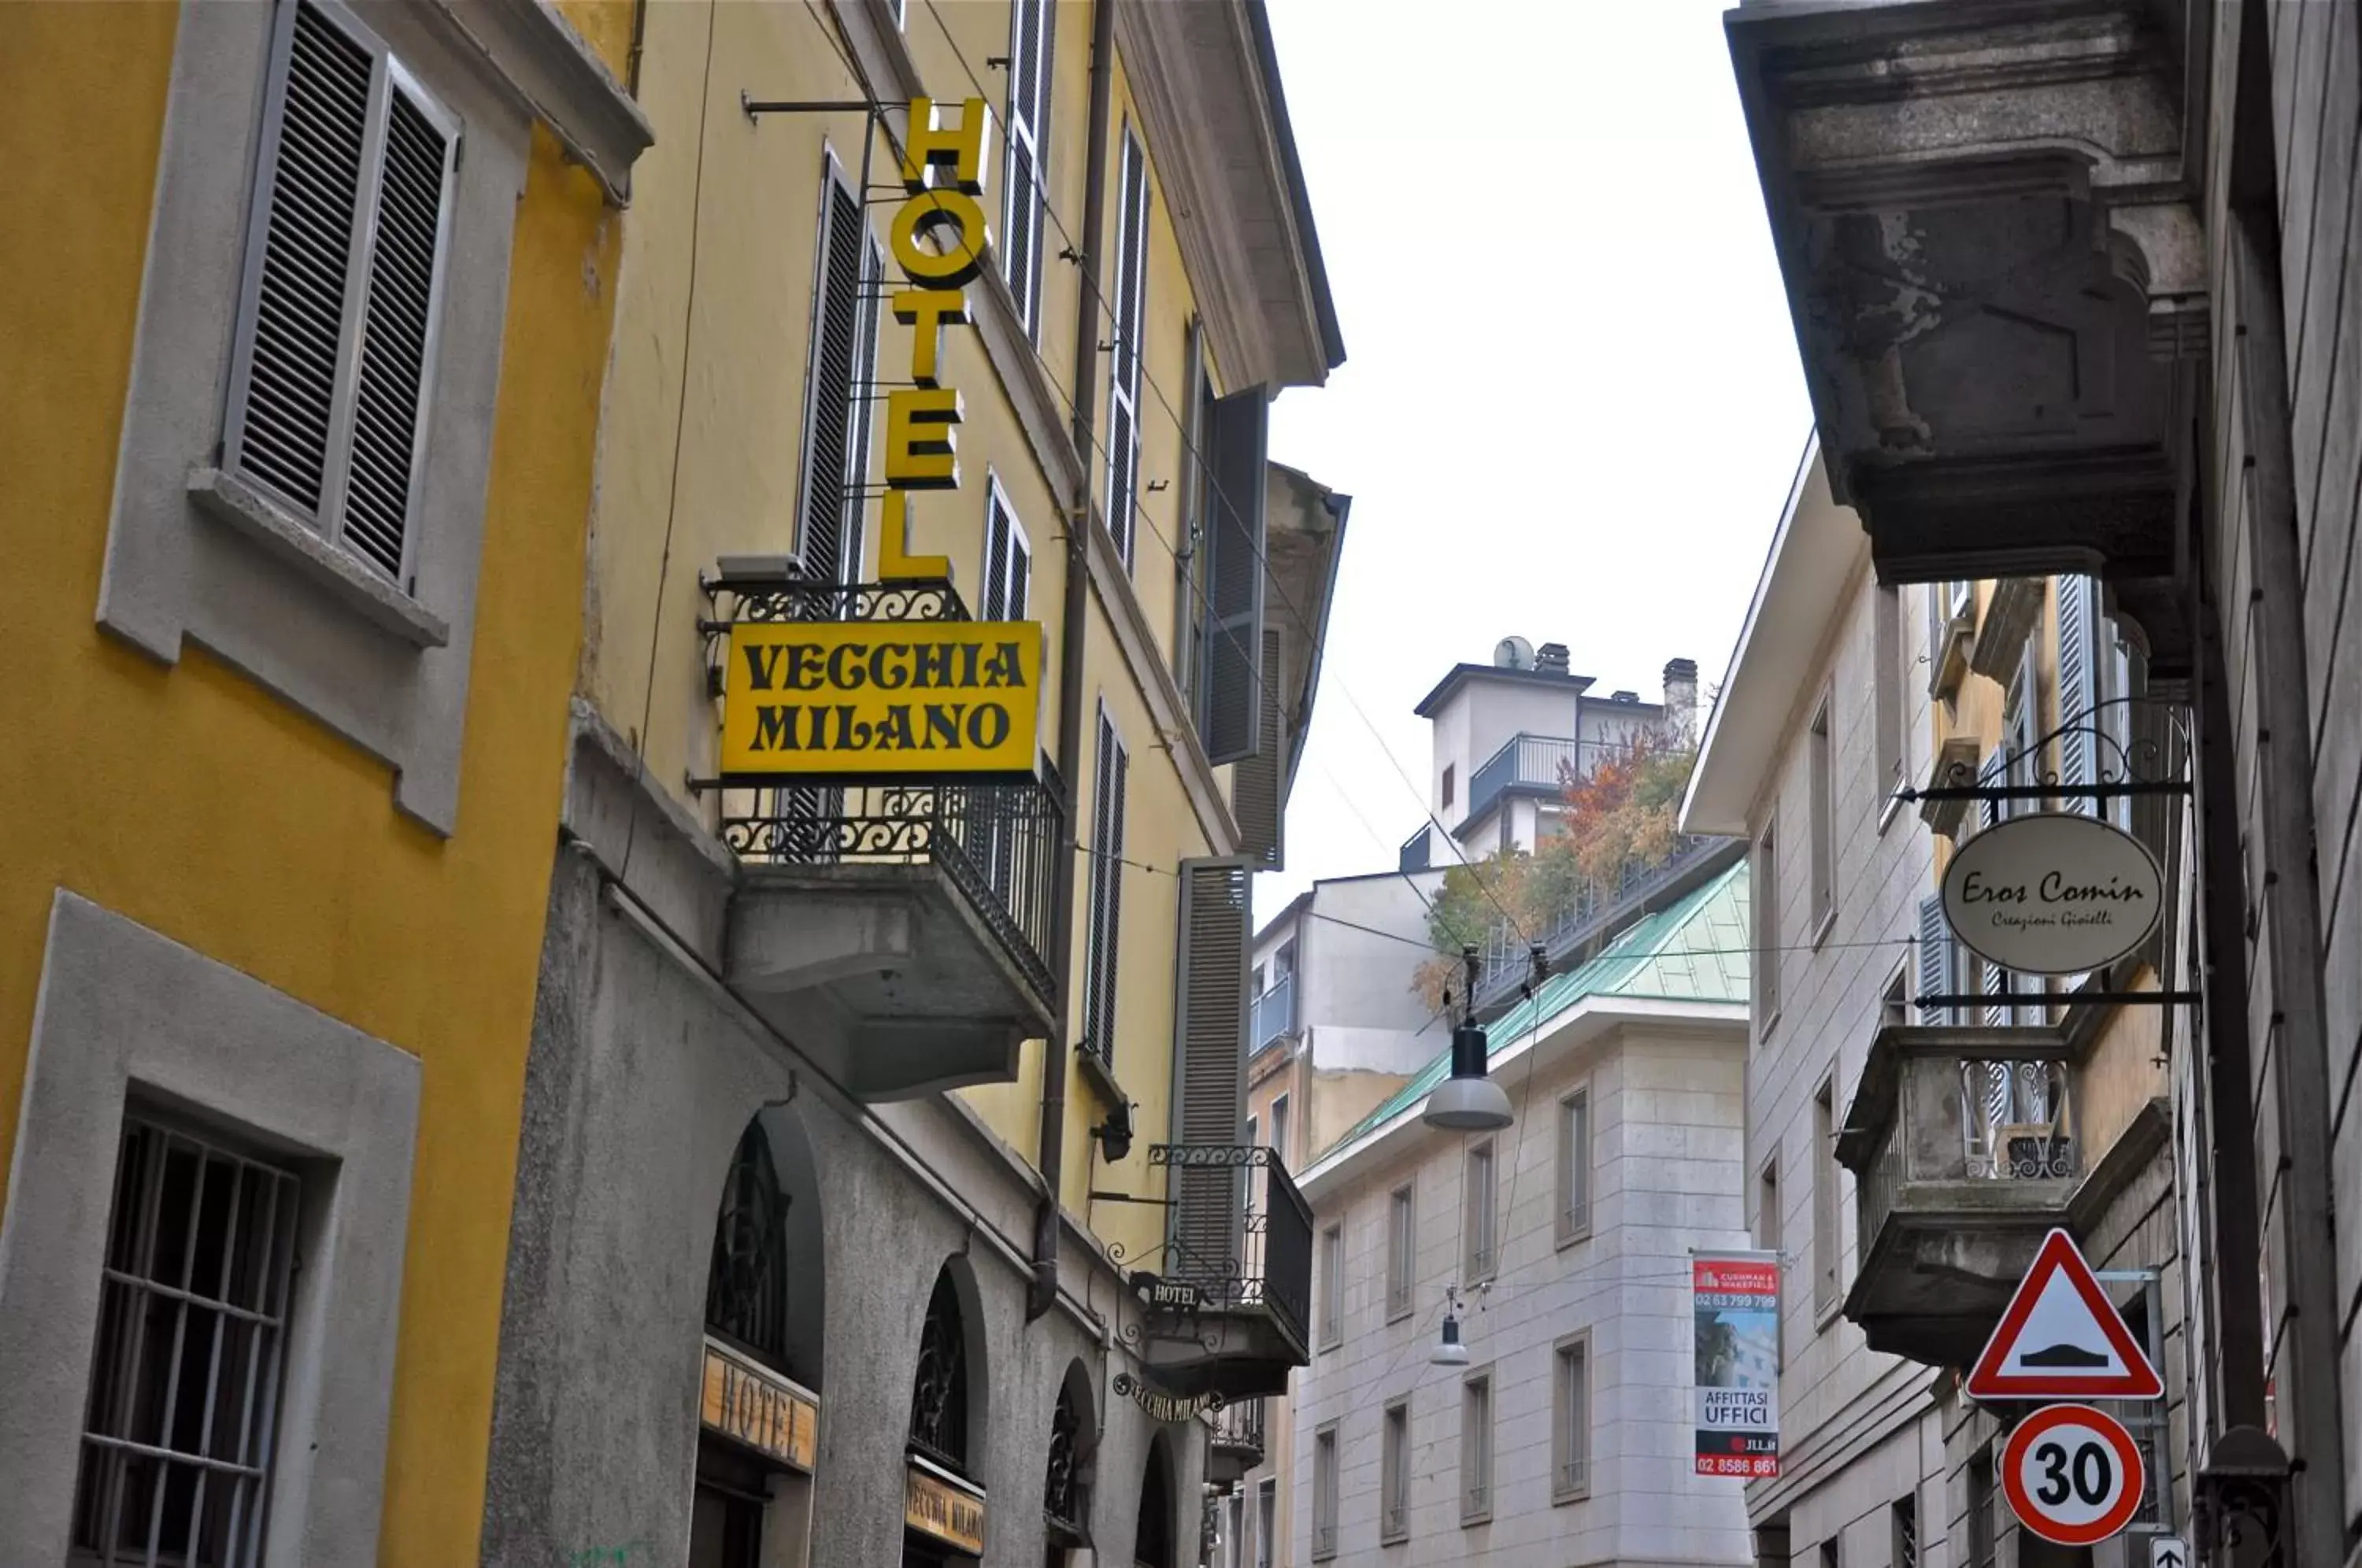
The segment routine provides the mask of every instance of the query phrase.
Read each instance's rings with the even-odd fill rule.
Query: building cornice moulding
[[[498,85],[531,116],[547,127],[571,157],[598,179],[609,201],[621,208],[629,204],[629,173],[639,154],[653,143],[655,131],[644,113],[599,58],[546,0],[428,0],[439,24],[480,58]]]
[[[1165,0],[1109,0],[1115,4],[1118,47],[1202,318],[1227,392],[1258,385],[1321,385],[1329,370],[1305,238],[1297,225],[1274,107],[1266,96],[1244,0],[1207,0],[1177,5]],[[1268,269],[1259,271],[1248,236],[1250,226],[1267,233],[1281,254],[1288,287],[1275,291]]]

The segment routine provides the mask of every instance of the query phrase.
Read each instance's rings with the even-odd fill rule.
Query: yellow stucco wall
[[[0,332],[10,370],[0,381],[0,460],[15,487],[0,577],[0,1181],[12,1149],[51,896],[66,887],[414,1054],[425,1064],[380,1562],[444,1568],[476,1555],[523,1077],[559,792],[594,435],[608,337],[615,238],[597,187],[537,131],[529,182],[517,216],[464,747],[458,835],[445,842],[396,814],[389,769],[191,644],[170,669],[108,638],[94,622],[176,25],[171,6],[0,6],[0,126],[21,211],[41,220],[0,226]]]
[[[647,12],[639,94],[658,138],[635,171],[593,525],[580,684],[620,731],[641,745],[650,773],[712,824],[712,802],[690,795],[680,780],[713,771],[717,717],[691,627],[705,609],[696,575],[722,555],[785,553],[793,547],[823,147],[855,178],[866,126],[859,114],[744,116],[738,96],[833,102],[859,93],[809,8],[681,2]],[[1141,1150],[1168,1132],[1180,859],[1208,852],[1175,767],[1121,654],[1109,606],[1092,595],[1087,647],[1087,702],[1104,699],[1131,754],[1123,910],[1116,1074],[1133,1100]],[[1050,628],[1040,717],[1043,749],[1055,751],[1064,518],[979,334],[955,326],[942,336],[944,380],[963,395],[959,491],[922,496],[912,503],[911,550],[947,555],[972,602],[981,569],[988,476],[1001,486],[1032,547],[1030,615]],[[1187,326],[1196,307],[1154,173],[1145,372],[1142,487],[1151,521],[1138,530],[1134,588],[1161,656],[1171,657],[1184,469],[1182,430],[1164,404],[1185,403]],[[1076,272],[1054,256],[1081,224],[1087,158],[1090,6],[1081,0],[1058,5],[1039,359],[1067,421],[1076,315]],[[903,38],[923,79],[943,101],[983,91],[999,125],[1006,83],[980,62],[1009,51],[1009,7],[977,0],[936,6],[912,0]],[[1088,1185],[1161,1192],[1141,1153],[1093,1180],[1087,1132],[1109,1109],[1069,1071],[1063,1198],[1082,1213]],[[1027,1045],[1016,1081],[960,1091],[1002,1140],[1037,1159],[1044,1044]],[[1090,1219],[1101,1235],[1142,1247],[1162,1229],[1160,1210],[1101,1205]],[[880,379],[907,380],[911,332],[887,317],[877,350]],[[1054,759],[1078,778],[1081,823],[1093,817],[1092,710],[1087,707],[1082,759]],[[1002,173],[998,134],[988,150],[988,210],[998,218]],[[865,577],[878,560],[877,505],[864,513]],[[872,182],[893,179],[890,143],[878,138]],[[1131,107],[1119,68],[1109,120],[1120,127]],[[1102,356],[1096,392],[1102,443],[1108,404]],[[1105,496],[1106,465],[1092,453],[1091,495]],[[882,243],[891,207],[878,204],[869,219]],[[873,485],[884,443],[872,436]]]

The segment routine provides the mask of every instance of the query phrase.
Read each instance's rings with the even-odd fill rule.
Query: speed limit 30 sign
[[[2070,1547],[2088,1546],[2116,1535],[2133,1519],[2144,1492],[2144,1465],[2138,1448],[2125,1428],[2111,1416],[2084,1405],[2047,1406],[2021,1421],[2008,1438],[2002,1457],[2003,1493],[2025,1528],[2046,1540]]]

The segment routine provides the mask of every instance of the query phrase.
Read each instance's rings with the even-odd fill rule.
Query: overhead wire
[[[1262,568],[1267,588],[1306,637],[1317,645],[1321,635],[1286,592],[1272,569],[1266,551],[1248,535],[1239,511],[1220,486],[1169,394],[1148,370],[1142,344],[1132,347],[1132,365],[1170,421],[1187,458],[1194,463],[1207,492],[1213,496]],[[1340,678],[1332,674],[1331,681],[1365,727],[1388,764],[1415,800],[1419,801],[1426,823],[1440,834],[1462,867],[1473,867],[1463,849],[1425,803],[1426,799],[1357,698]],[[944,19],[937,0],[924,0],[929,15],[979,100],[992,100]],[[1045,182],[1037,178],[1034,184],[1044,217],[1065,243],[1065,254],[1080,257],[1092,253],[1078,244],[1048,195]],[[1151,534],[1177,566],[1186,566],[1184,555],[1158,528],[1142,499],[1142,487],[1131,487],[1128,500],[1137,520],[1146,524]],[[1057,377],[1029,334],[1025,336],[1026,348],[1040,366],[1053,396],[1065,403],[1070,415],[1074,411],[1074,397],[1059,390]],[[1521,942],[1531,947],[1531,937],[1480,875],[1477,887]],[[1230,639],[1233,646],[1260,672],[1260,648],[1249,648],[1231,627],[1214,623],[1211,628]],[[1120,332],[1120,324],[1104,291],[1089,291],[1108,325]],[[1211,607],[1193,574],[1185,569],[1180,574],[1203,609]],[[1093,430],[1089,437],[1091,447],[1112,466],[1116,460]],[[1090,510],[1087,477],[1083,511],[1087,519]],[[855,72],[866,93],[870,90],[866,77]],[[1276,700],[1276,694],[1265,687],[1266,699]],[[1077,326],[1087,325],[1096,332],[1097,320]]]

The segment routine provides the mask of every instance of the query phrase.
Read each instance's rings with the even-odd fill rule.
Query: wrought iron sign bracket
[[[2186,755],[2186,736],[2180,735],[2178,720],[2167,720],[2177,745],[2171,750],[2155,738],[2123,739],[2099,723],[2103,709],[2144,707],[2170,710],[2176,705],[2149,697],[2125,697],[2102,701],[1983,768],[1958,761],[1944,768],[1940,781],[1923,788],[1906,786],[1893,791],[1893,798],[1904,802],[1940,801],[2093,801],[2154,796],[2189,797],[2192,787],[2187,778],[2156,777],[2176,752]],[[2072,736],[2089,737],[2088,765],[2097,778],[2092,783],[2068,782],[2055,770],[2038,769],[2046,749]],[[2005,779],[2023,766],[2032,773],[2031,783],[1981,782],[1988,776]]]

